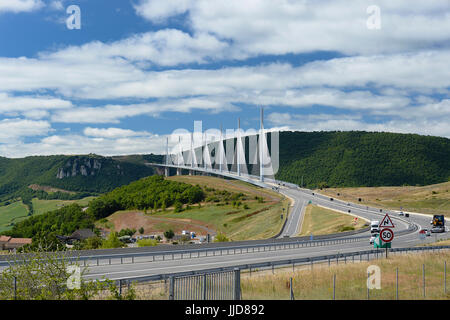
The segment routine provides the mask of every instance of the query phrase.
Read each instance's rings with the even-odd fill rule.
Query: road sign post
[[[386,249],[386,258],[388,258],[388,248],[392,247],[391,246],[391,243],[394,237],[394,233],[391,229],[387,228],[385,228],[380,231],[380,238],[381,242],[386,243],[386,246],[384,246]]]

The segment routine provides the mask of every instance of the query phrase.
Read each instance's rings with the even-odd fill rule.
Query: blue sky
[[[192,129],[194,120],[203,120],[203,128],[235,128],[239,117],[244,129],[258,128],[259,107],[264,106],[266,127],[284,130],[357,130],[401,132],[450,137],[450,76],[448,66],[450,59],[450,3],[446,0],[414,1],[354,0],[352,7],[345,0],[249,0],[245,1],[183,0],[1,0],[0,5],[0,140],[0,156],[19,157],[31,155],[96,153],[105,155],[164,152],[164,138],[178,128]],[[81,12],[81,29],[69,29],[65,21],[70,15],[65,10],[71,5],[77,5]]]

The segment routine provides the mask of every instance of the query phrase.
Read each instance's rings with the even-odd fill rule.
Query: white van
[[[371,233],[378,233],[380,232],[379,225],[379,221],[371,221]]]

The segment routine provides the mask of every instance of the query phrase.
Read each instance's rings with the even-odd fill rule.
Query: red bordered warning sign
[[[393,223],[388,214],[387,213],[381,222],[379,227],[382,228],[395,228],[394,224]]]
[[[391,229],[385,228],[380,231],[380,237],[383,242],[390,242],[392,241],[394,237],[394,233]]]

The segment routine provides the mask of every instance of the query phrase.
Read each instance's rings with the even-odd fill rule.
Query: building
[[[67,244],[71,245],[76,241],[82,241],[89,238],[97,236],[96,235],[92,230],[88,229],[80,229],[75,231],[69,236],[56,236],[59,240]]]
[[[27,244],[31,244],[32,243],[32,239],[28,238],[14,238],[7,236],[0,236],[0,250],[13,250],[21,247]]]

